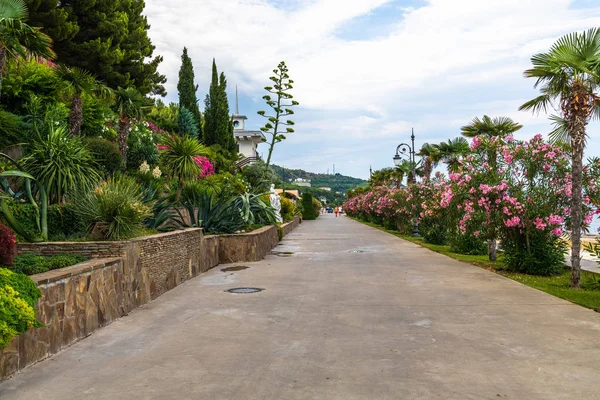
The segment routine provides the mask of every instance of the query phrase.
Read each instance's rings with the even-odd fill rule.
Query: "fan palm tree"
[[[486,115],[485,115],[480,119],[476,116],[469,125],[461,127],[461,132],[463,136],[471,138],[478,136],[483,135],[489,138],[498,137],[503,138],[521,129],[523,126],[515,122],[511,118],[505,117],[498,117],[493,119]],[[486,160],[494,170],[497,164],[497,152],[493,149],[488,149],[487,160]]]
[[[125,88],[119,87],[115,93],[115,107],[116,111],[119,115],[119,133],[117,139],[121,153],[123,157],[123,168],[125,168],[127,157],[127,142],[132,121],[141,117],[143,108],[145,105],[145,98],[134,88]]]
[[[418,156],[422,157],[423,163],[423,177],[425,181],[429,181],[433,170],[439,162],[435,161],[438,150],[434,145],[428,143],[424,143],[421,148],[417,154]]]
[[[432,156],[432,160],[435,162],[444,162],[447,166],[448,172],[455,172],[460,164],[461,158],[470,151],[468,143],[466,139],[462,137],[458,137],[454,139],[450,139],[446,142],[442,142],[438,144],[433,145],[436,151]]]
[[[69,118],[69,127],[71,136],[79,136],[81,132],[81,128],[83,121],[83,95],[97,95],[101,97],[108,97],[111,91],[102,83],[98,81],[94,75],[85,70],[75,67],[68,68],[62,64],[58,70],[58,76],[65,85],[66,90],[71,98],[71,104]]]
[[[548,52],[534,55],[531,60],[534,67],[523,72],[525,77],[537,79],[533,86],[540,89],[541,95],[521,105],[520,110],[529,110],[535,113],[544,112],[558,103],[562,119],[566,122],[566,131],[570,139],[572,164],[571,231],[572,246],[571,261],[572,268],[571,279],[572,286],[576,288],[580,286],[580,263],[582,211],[582,181],[583,159],[586,137],[586,127],[589,121],[600,117],[600,101],[598,95],[600,88],[600,28],[594,28],[582,33],[573,33],[563,36],[554,43]]]
[[[0,0],[0,94],[1,90],[2,78],[5,72],[6,64],[9,58],[28,57],[26,56],[43,57],[49,59],[53,58],[55,55],[51,48],[52,42],[51,38],[45,34],[41,32],[41,28],[28,26],[24,21],[28,15],[28,11],[24,0]]]

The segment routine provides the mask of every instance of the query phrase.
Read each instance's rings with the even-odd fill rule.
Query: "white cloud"
[[[320,170],[337,161],[342,172],[366,176],[370,162],[380,167],[390,164],[385,156],[394,142],[408,139],[410,127],[415,127],[419,141],[457,136],[459,127],[478,115],[506,115],[526,125],[524,132],[550,130],[546,119],[517,111],[518,106],[537,93],[532,88],[533,82],[522,78],[522,71],[530,66],[529,56],[547,49],[561,34],[600,25],[600,7],[573,11],[570,0],[429,0],[421,7],[387,7],[385,12],[396,12],[397,16],[385,35],[357,40],[345,40],[335,35],[340,26],[351,29],[356,18],[366,16],[378,24],[377,8],[398,2],[387,0],[330,0],[288,1],[275,4],[262,0],[172,0],[168,2],[148,0],[146,10],[151,26],[150,35],[160,54],[166,58],[160,69],[169,79],[170,100],[176,98],[176,84],[182,46],[187,46],[194,63],[202,98],[210,76],[210,65],[214,56],[220,69],[225,71],[231,86],[238,84],[242,93],[259,100],[271,70],[280,60],[285,60],[296,83],[294,93],[301,105],[296,114],[297,132],[276,148],[275,161],[293,160],[297,167]],[[337,152],[312,151],[320,146],[344,150]],[[591,125],[592,142],[597,142],[600,132]],[[250,115],[256,110],[245,110]]]

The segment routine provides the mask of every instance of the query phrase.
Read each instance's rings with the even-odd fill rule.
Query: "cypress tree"
[[[179,79],[177,87],[179,95],[179,103],[180,107],[184,108],[191,113],[196,123],[198,133],[198,137],[202,140],[201,123],[201,116],[198,104],[198,100],[196,94],[198,89],[198,85],[195,85],[194,80],[195,77],[191,58],[188,55],[187,49],[185,46],[181,57],[182,63],[179,73]]]
[[[221,71],[219,82],[219,92],[220,102],[218,123],[219,125],[219,143],[223,149],[232,152],[235,148],[235,140],[233,134],[233,123],[230,114],[226,89],[227,87],[227,81],[224,73]]]
[[[205,109],[204,118],[205,120],[203,132],[203,141],[206,146],[211,146],[218,143],[218,123],[219,89],[218,73],[215,60],[213,58],[212,71],[212,78],[208,93],[205,99]]]

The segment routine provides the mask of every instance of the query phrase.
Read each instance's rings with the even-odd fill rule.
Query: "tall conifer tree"
[[[225,151],[233,151],[235,148],[235,142],[233,136],[233,127],[229,109],[226,91],[227,83],[224,73],[219,74],[216,65],[215,60],[213,59],[211,84],[205,102],[205,110],[204,141],[205,145],[209,146],[217,144]]]
[[[182,63],[179,73],[179,80],[177,85],[179,96],[179,105],[187,110],[192,114],[199,132],[199,138],[202,139],[202,133],[201,128],[202,128],[200,111],[198,105],[197,93],[198,87],[194,82],[195,77],[191,58],[188,55],[187,48],[184,46],[182,57],[181,55]]]
[[[162,59],[161,55],[152,58],[155,48],[148,36],[149,25],[147,19],[142,13],[145,7],[145,0],[82,0],[72,1],[44,0],[26,0],[29,10],[29,18],[41,27],[54,41],[54,48],[59,63],[87,70],[108,86],[114,89],[121,87],[135,87],[142,95],[153,94],[166,95],[163,85],[166,81],[166,77],[158,73],[157,69]]]

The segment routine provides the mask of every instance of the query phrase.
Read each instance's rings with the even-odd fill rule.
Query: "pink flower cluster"
[[[208,158],[201,156],[194,156],[193,159],[195,163],[199,166],[201,170],[200,175],[200,179],[202,179],[206,177],[214,174],[214,167],[213,165]]]

